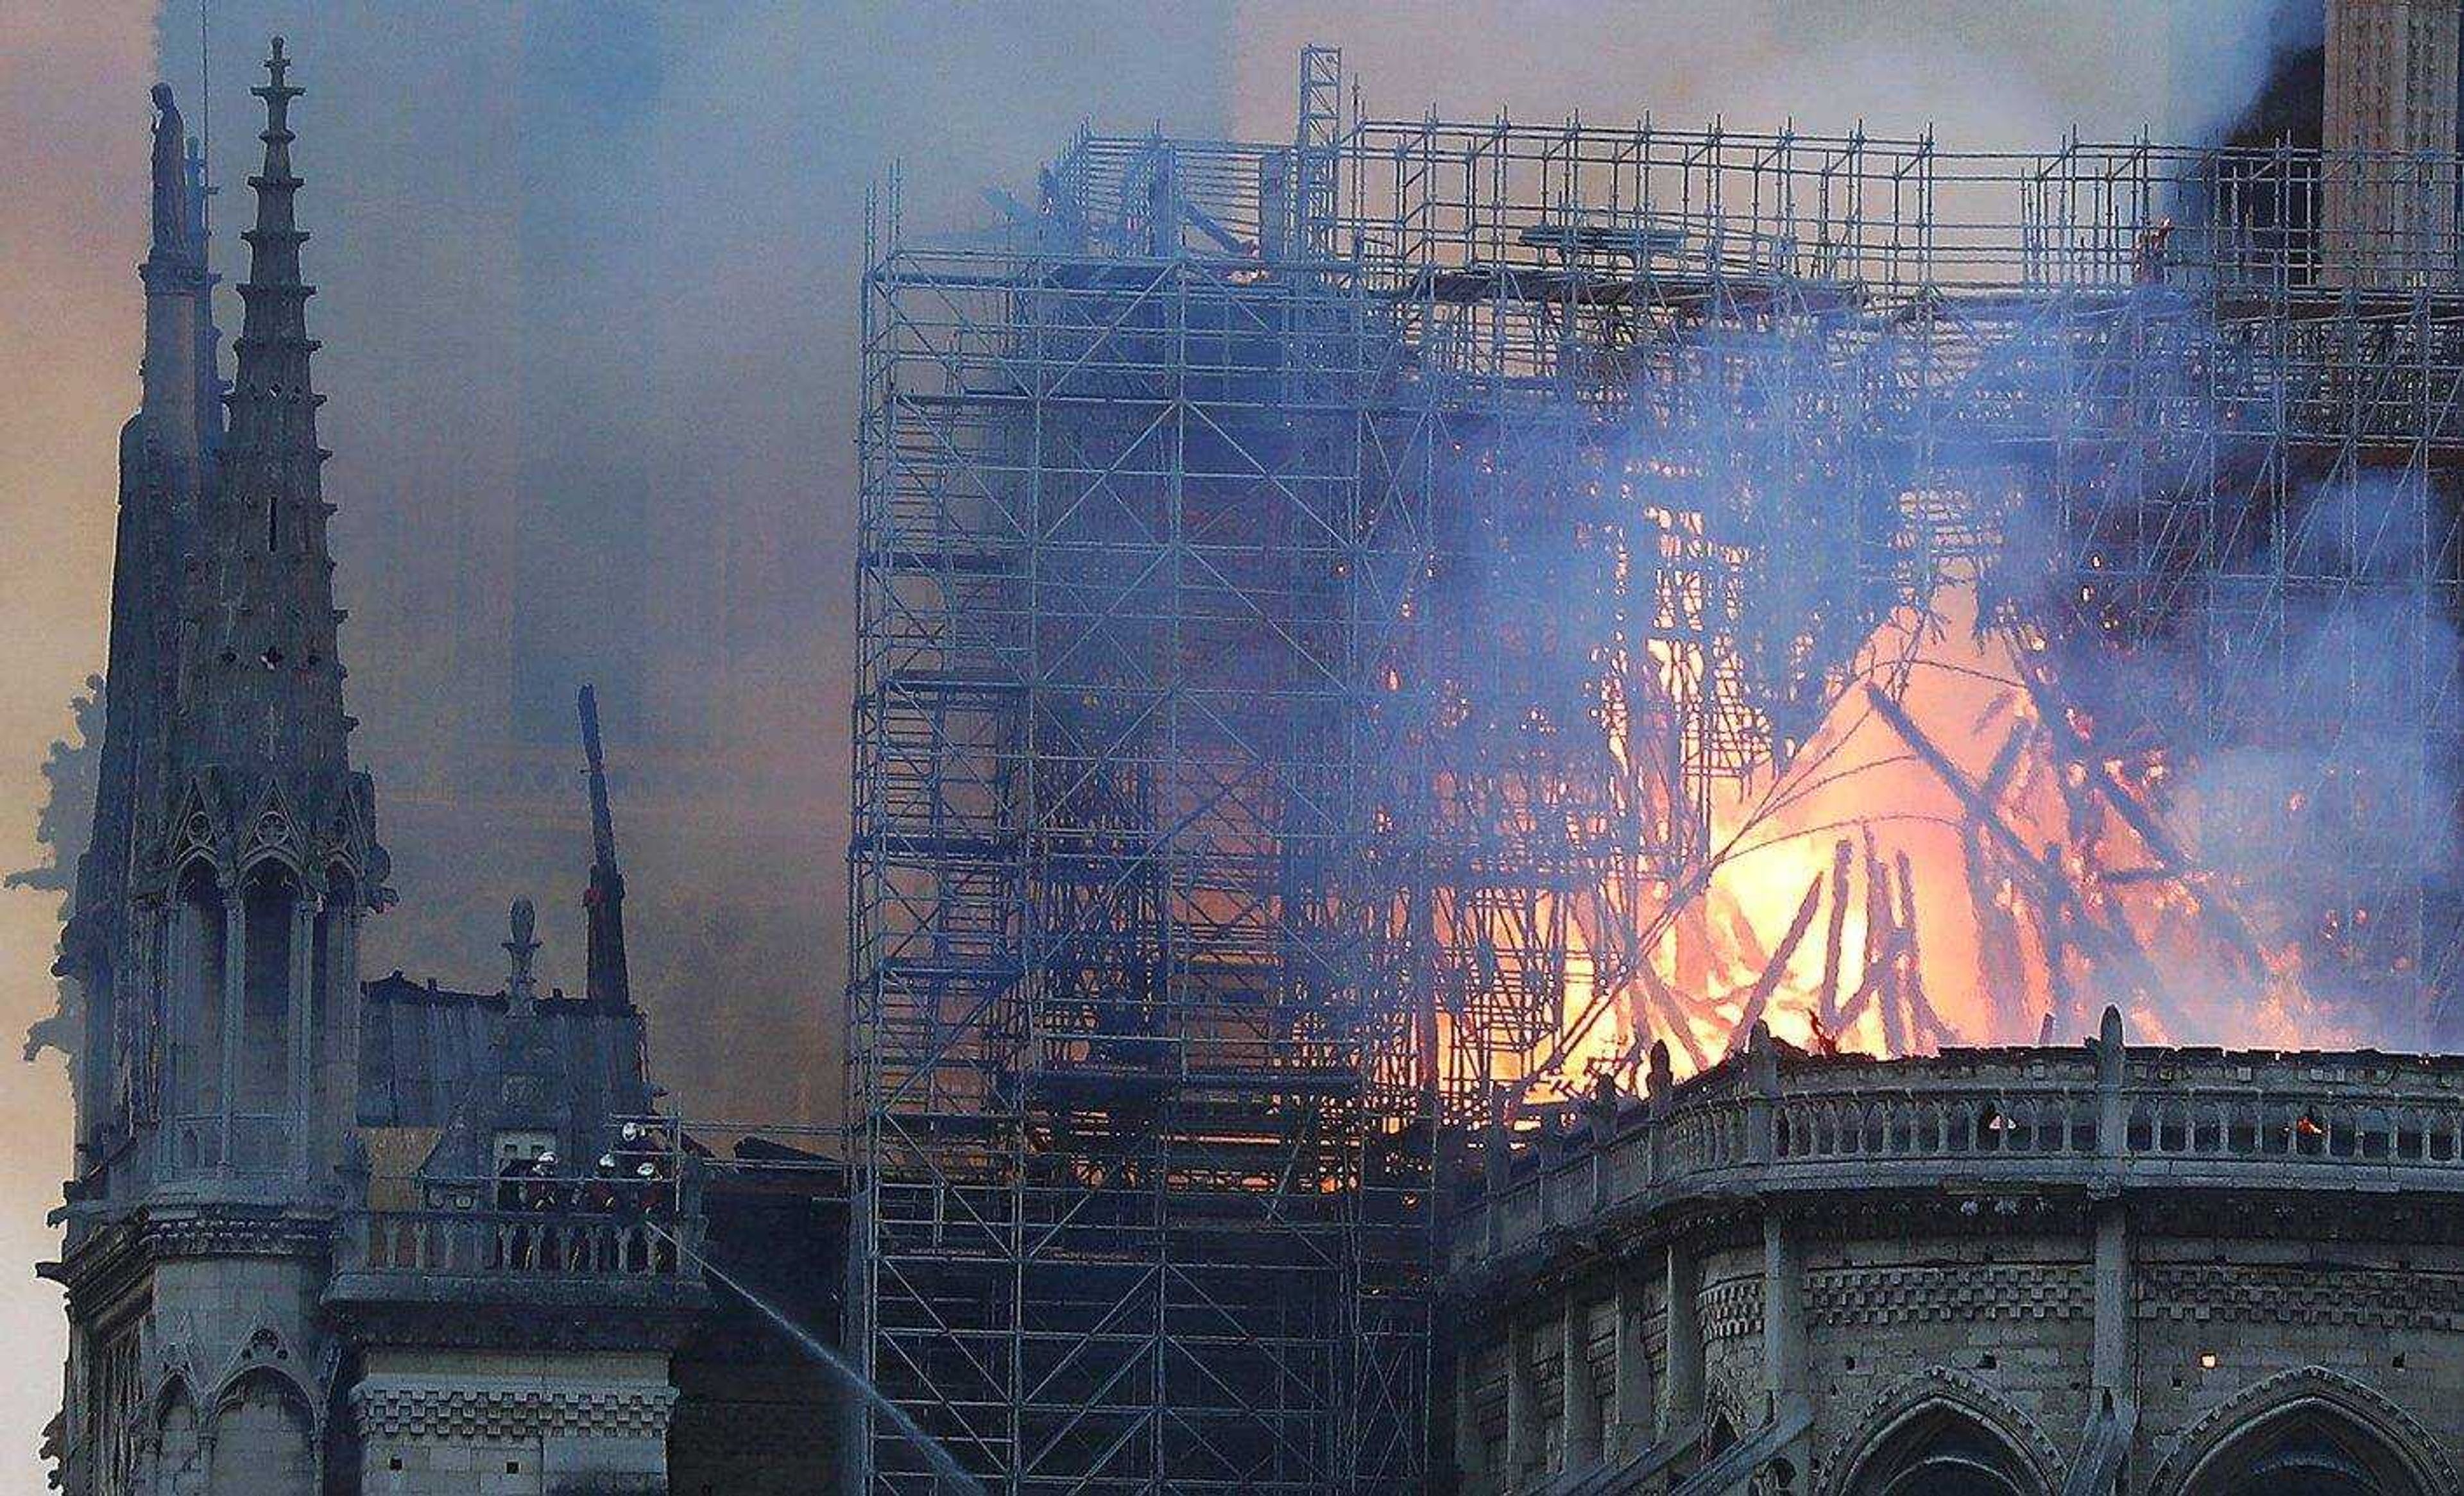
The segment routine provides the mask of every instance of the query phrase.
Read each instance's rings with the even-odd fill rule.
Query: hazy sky
[[[1939,129],[1952,143],[2047,144],[2074,123],[2093,137],[2229,113],[2249,92],[2265,30],[2221,0],[2176,13],[2127,0],[1661,0],[1656,4],[816,5],[212,0],[212,97],[197,100],[196,7],[117,0],[0,0],[0,361],[14,373],[0,433],[0,869],[30,865],[40,759],[102,650],[117,430],[135,402],[149,82],[165,76],[215,132],[217,266],[234,280],[265,35],[285,33],[308,95],[296,111],[319,369],[353,706],[403,878],[406,912],[379,923],[380,960],[484,985],[504,889],[539,893],[553,980],[579,968],[577,806],[557,771],[569,684],[600,677],[620,753],[675,768],[672,791],[643,785],[625,831],[643,928],[635,946],[664,1074],[716,1106],[822,1108],[817,1092],[779,1089],[775,1027],[827,1051],[842,943],[855,287],[867,185],[903,161],[911,226],[930,231],[978,217],[986,185],[1023,185],[1075,123],[1290,137],[1297,47],[1335,42],[1378,112],[1680,120]],[[0,1075],[0,1265],[46,1256],[67,1142],[61,1067],[53,1056]],[[31,1453],[55,1398],[56,1297],[19,1272],[0,1273],[0,1331],[24,1371],[0,1390],[0,1492],[41,1489]],[[51,1001],[52,900],[0,893],[0,1053]],[[2180,23],[2201,39],[2199,68],[2170,69],[2163,40]],[[503,765],[536,747],[552,774],[501,785]],[[485,806],[454,776],[494,776]],[[541,828],[499,831],[545,803]]]

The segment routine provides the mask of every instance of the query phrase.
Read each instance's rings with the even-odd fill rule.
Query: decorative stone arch
[[[186,1369],[167,1371],[160,1379],[151,1398],[152,1413],[159,1423],[166,1412],[176,1404],[184,1403],[193,1410],[199,1407],[192,1378]]]
[[[176,1370],[165,1375],[152,1399],[151,1461],[161,1489],[175,1491],[192,1489],[206,1452],[205,1416],[187,1372]]]
[[[1767,1397],[1762,1391],[1742,1386],[1733,1375],[1706,1375],[1702,1407],[1702,1424],[1705,1452],[1714,1454],[1750,1435],[1762,1422]]]
[[[303,871],[303,865],[292,855],[291,849],[260,846],[251,849],[233,872],[233,885],[245,891],[253,891],[261,885],[269,888],[277,887],[288,890],[294,898],[318,891],[318,881]]]
[[[233,886],[238,876],[237,870],[224,855],[221,847],[210,842],[184,839],[168,865],[168,895],[175,900],[182,896],[192,880],[202,881],[219,891]]]
[[[185,1311],[175,1310],[162,1315],[148,1314],[145,1324],[147,1338],[155,1347],[155,1385],[158,1392],[167,1391],[171,1382],[177,1380],[185,1383],[193,1401],[201,1378],[196,1371],[193,1345],[195,1331],[192,1315]]]
[[[318,1400],[303,1382],[287,1368],[259,1362],[236,1366],[216,1388],[209,1418],[209,1422],[218,1422],[223,1413],[245,1392],[257,1385],[267,1386],[294,1404],[314,1428],[320,1423]]]
[[[1739,1422],[1728,1412],[1715,1406],[1707,1410],[1699,1440],[1703,1453],[1706,1456],[1714,1456],[1736,1444],[1740,1441]]]
[[[235,869],[235,876],[243,881],[270,871],[299,887],[313,887],[315,882],[306,869],[316,865],[298,847],[266,842],[253,842],[244,851]]]
[[[202,856],[219,876],[237,863],[229,831],[229,820],[223,798],[205,775],[192,779],[174,803],[174,809],[165,825],[165,866],[177,871]]]
[[[298,885],[305,887],[312,882],[308,871],[316,863],[298,820],[277,790],[270,788],[248,816],[236,863],[243,877],[269,862],[284,867]]]
[[[1900,1463],[1925,1460],[1930,1447],[1976,1463],[2021,1496],[2047,1496],[2058,1488],[2063,1463],[2060,1449],[2027,1412],[1977,1377],[1950,1367],[1933,1366],[1893,1384],[1872,1402],[1848,1435],[1837,1443],[1823,1463],[1823,1496],[1866,1496],[1868,1489],[1910,1474],[1916,1467]]]
[[[211,1490],[259,1488],[268,1492],[313,1491],[322,1486],[324,1429],[321,1407],[289,1368],[261,1360],[245,1360],[231,1371],[217,1390],[205,1424],[206,1463],[211,1473]]]
[[[2174,1449],[2159,1465],[2149,1488],[2159,1496],[2202,1496],[2220,1480],[2230,1478],[2232,1461],[2275,1434],[2305,1419],[2317,1419],[2363,1440],[2393,1481],[2412,1486],[2390,1494],[2400,1496],[2464,1496],[2452,1464],[2433,1434],[2421,1421],[2386,1396],[2350,1375],[2314,1364],[2278,1373],[2241,1389],[2191,1424]]]
[[[345,795],[325,821],[319,837],[317,854],[328,870],[328,883],[333,882],[336,871],[345,871],[354,890],[364,887],[370,879],[369,851],[374,837],[362,819],[356,800]]]
[[[287,1393],[314,1414],[319,1400],[310,1383],[311,1369],[302,1364],[279,1330],[260,1324],[230,1357],[214,1389],[213,1405],[218,1408],[235,1385],[254,1375],[271,1375],[283,1383]]]

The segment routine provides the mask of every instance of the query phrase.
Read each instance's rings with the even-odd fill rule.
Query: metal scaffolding
[[[2203,763],[2265,759],[2273,827],[2207,826],[2218,847],[2339,846],[2335,868],[2235,867],[2241,883],[2281,882],[2313,987],[2418,1037],[2452,985],[2456,920],[2414,829],[2452,826],[2464,318],[2449,162],[2070,143],[2047,155],[1958,155],[1919,140],[1380,120],[1344,109],[1336,55],[1309,51],[1289,144],[1080,137],[998,229],[965,245],[904,240],[892,193],[866,253],[849,1054],[859,1282],[851,1337],[882,1390],[988,1488],[1004,1492],[1419,1491],[1426,1465],[1433,1168],[1441,1137],[1539,1077],[1564,1080],[1578,1043],[1605,1023],[1705,1056],[1704,1021],[1748,1023],[1760,998],[1709,1009],[1684,957],[1684,917],[1718,859],[1714,798],[1797,753],[1855,687],[1898,688],[1910,664],[1876,642],[1961,585],[2020,644],[2054,756],[2083,778],[2162,746]],[[2347,262],[2321,204],[2445,183],[2452,204]],[[883,1419],[867,1436],[872,1490],[935,1490],[925,1452]],[[2082,895],[2059,927],[2090,952],[2128,922]],[[2156,1001],[2118,957],[2103,976],[2118,998]]]

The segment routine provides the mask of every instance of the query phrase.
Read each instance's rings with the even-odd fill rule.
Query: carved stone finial
[[[1746,1048],[1749,1079],[1757,1092],[1767,1096],[1775,1096],[1779,1090],[1778,1059],[1775,1044],[1767,1023],[1757,1020],[1749,1030]]]
[[[515,1004],[526,1007],[534,1003],[536,980],[533,971],[533,959],[540,945],[535,936],[535,910],[528,898],[517,898],[510,908],[510,937],[502,946],[510,957],[508,995]]]
[[[2108,1005],[2104,1010],[2094,1045],[2100,1087],[2116,1090],[2123,1084],[2126,1073],[2126,1051],[2123,1018],[2117,1006]]]

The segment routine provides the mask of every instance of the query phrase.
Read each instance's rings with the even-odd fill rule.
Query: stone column
[[[196,969],[196,936],[199,915],[194,906],[175,891],[160,911],[163,950],[157,978],[164,1054],[156,1078],[158,1128],[155,1142],[158,1177],[167,1177],[181,1167],[178,1140],[184,1114],[183,1092],[196,1078],[190,1073],[200,1063],[195,1053],[197,995],[201,987]]]
[[[1647,1302],[1644,1287],[1631,1270],[1620,1271],[1615,1295],[1615,1422],[1604,1440],[1608,1459],[1631,1456],[1651,1442],[1653,1438],[1654,1390],[1646,1339]]]
[[[142,1122],[150,1111],[151,1073],[145,1058],[155,1042],[156,912],[151,902],[133,900],[122,907],[129,929],[126,967],[110,970],[108,1000],[88,1016],[86,1030],[91,1048],[82,1058],[86,1088],[79,1096],[79,1141],[84,1141],[96,1126],[107,1123],[114,1135]]]
[[[353,891],[327,898],[325,969],[319,976],[322,986],[320,1055],[323,1082],[325,1137],[334,1148],[349,1137],[357,1122],[357,1085],[363,1013],[360,989],[359,933],[362,911]]]
[[[1454,1435],[1457,1464],[1464,1492],[1476,1491],[1492,1473],[1487,1467],[1486,1449],[1478,1422],[1477,1360],[1466,1344],[1464,1353],[1457,1358],[1455,1382],[1456,1403]]]
[[[2132,1353],[2130,1251],[2126,1216],[2120,1196],[2120,1180],[2128,1155],[2128,1113],[2126,1045],[2122,1017],[2117,1006],[2105,1007],[2095,1045],[2100,1100],[2098,1147],[2110,1177],[2105,1199],[2096,1203],[2094,1222],[2094,1309],[2092,1366],[2092,1389],[2121,1401],[2129,1396]]]
[[[2128,1149],[2128,1097],[2126,1093],[2126,1045],[2122,1018],[2117,1006],[2109,1005],[2104,1010],[2095,1046],[2100,1102],[2098,1141],[2100,1155],[2117,1167]]]
[[[289,1150],[293,1170],[305,1174],[313,1147],[321,1130],[314,1110],[315,1014],[314,930],[317,909],[317,896],[303,887],[292,901],[287,988]]]
[[[242,1037],[248,965],[247,937],[247,906],[244,875],[232,875],[223,881],[225,937],[221,1011],[219,1094],[218,1098],[219,1163],[227,1171],[235,1165],[235,1120],[243,1049]]]
[[[1490,1100],[1490,1117],[1483,1133],[1482,1155],[1484,1177],[1483,1213],[1484,1242],[1486,1252],[1493,1257],[1503,1249],[1504,1202],[1511,1182],[1511,1135],[1506,1124],[1503,1090]],[[1545,1172],[1543,1181],[1545,1199]]]
[[[98,1139],[113,1114],[113,1077],[117,1032],[121,1024],[116,1007],[126,1000],[133,972],[117,971],[106,959],[86,959],[75,967],[75,979],[82,988],[82,1009],[74,1065],[72,1095],[75,1113],[73,1141],[81,1154]]]
[[[1648,1144],[1646,1155],[1646,1189],[1656,1190],[1662,1186],[1667,1177],[1665,1120],[1672,1104],[1674,1084],[1670,1056],[1665,1041],[1657,1039],[1650,1048],[1646,1080]]]
[[[1498,1489],[1507,1492],[1521,1487],[1527,1471],[1538,1465],[1542,1457],[1540,1442],[1542,1434],[1530,1365],[1521,1327],[1508,1324],[1506,1345],[1506,1371],[1507,1417],[1505,1466]]]
[[[2117,1402],[2128,1400],[2132,1390],[2133,1335],[2130,1246],[2126,1211],[2119,1199],[2099,1204],[2095,1218],[2092,1392],[2111,1395]]]
[[[1747,1095],[1748,1143],[1749,1157],[1758,1162],[1769,1162],[1775,1157],[1777,1130],[1776,1107],[1781,1092],[1776,1055],[1768,1024],[1758,1020],[1749,1032],[1747,1046],[1747,1072],[1749,1084]]]
[[[131,1079],[133,1120],[141,1125],[157,1122],[164,1114],[164,1090],[168,1071],[168,1022],[170,1009],[165,987],[168,932],[167,904],[149,899],[135,906],[143,965],[139,981],[130,998],[139,1004],[132,1017],[138,1032],[136,1059]]]
[[[1568,1293],[1561,1317],[1562,1349],[1561,1405],[1560,1423],[1564,1447],[1563,1469],[1570,1474],[1599,1463],[1605,1456],[1598,1392],[1591,1371],[1591,1308],[1578,1293]]]
[[[1661,1431],[1665,1438],[1677,1438],[1695,1430],[1704,1416],[1705,1383],[1705,1350],[1699,1306],[1701,1265],[1683,1243],[1672,1242],[1667,1250],[1665,1268],[1666,1366]]]
[[[1765,1373],[1769,1419],[1776,1422],[1810,1409],[1811,1394],[1805,1318],[1802,1249],[1788,1222],[1767,1210],[1764,1219],[1764,1290]],[[1801,1431],[1779,1450],[1796,1474],[1788,1485],[1772,1485],[1773,1492],[1803,1490],[1802,1481],[1811,1464],[1810,1439]]]
[[[1763,1223],[1765,1264],[1763,1287],[1766,1387],[1771,1397],[1774,1415],[1802,1402],[1808,1395],[1807,1347],[1803,1312],[1802,1254],[1788,1225],[1775,1215],[1766,1214]]]

